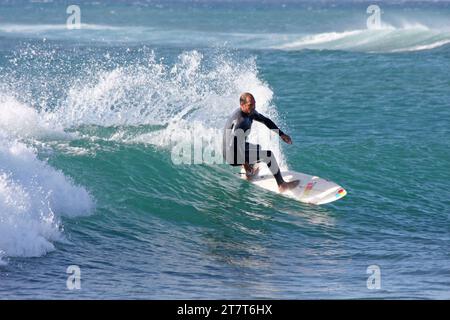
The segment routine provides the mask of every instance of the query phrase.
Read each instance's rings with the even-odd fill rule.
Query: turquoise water
[[[37,3],[11,0],[0,5],[0,299],[62,298],[127,299],[236,298],[313,299],[342,298],[449,299],[450,280],[449,227],[450,107],[450,3],[380,3],[382,24],[380,30],[366,30],[367,3],[276,3],[172,3],[80,2],[82,30],[66,30],[66,2]],[[295,142],[275,152],[283,167],[327,178],[343,186],[349,193],[344,199],[324,206],[305,205],[261,190],[237,178],[235,170],[223,164],[175,164],[172,159],[173,146],[201,136],[211,148],[228,115],[237,107],[240,92],[254,92],[259,112],[269,115]],[[67,267],[76,264],[81,269],[81,290],[67,289]],[[369,289],[367,268],[375,264],[381,271],[381,289]],[[255,126],[256,134],[265,130]]]

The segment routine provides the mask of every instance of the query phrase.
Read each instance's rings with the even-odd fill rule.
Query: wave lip
[[[419,45],[414,46],[409,48],[404,48],[396,50],[391,51],[393,52],[397,52],[416,51],[429,50],[444,46],[448,44],[450,44],[450,39],[446,40],[443,40],[434,42],[429,44]]]
[[[302,37],[298,40],[292,41],[276,46],[272,47],[273,49],[288,50],[303,50],[307,49],[318,50],[339,50],[352,51],[375,52],[394,52],[417,51],[434,49],[450,43],[450,32],[446,31],[432,29],[420,24],[406,24],[401,28],[396,28],[388,25],[378,29],[371,30],[367,29],[360,29],[341,32],[331,32],[308,35]]]

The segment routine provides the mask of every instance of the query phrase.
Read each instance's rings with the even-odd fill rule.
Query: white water
[[[72,217],[89,214],[94,204],[91,196],[84,188],[76,185],[60,171],[51,167],[44,161],[38,159],[36,150],[20,142],[0,131],[0,256],[0,262],[5,263],[1,256],[24,257],[33,257],[42,255],[54,249],[53,242],[62,239],[60,216],[66,216]]]
[[[70,135],[66,134],[60,126],[47,122],[41,114],[31,107],[18,101],[14,96],[0,93],[0,263],[5,263],[5,257],[33,257],[42,255],[54,249],[54,241],[61,240],[62,234],[61,216],[67,216],[72,217],[89,214],[94,204],[93,200],[87,190],[73,183],[71,179],[58,170],[51,167],[43,160],[38,159],[36,149],[28,145],[25,141],[36,139],[67,139]]]

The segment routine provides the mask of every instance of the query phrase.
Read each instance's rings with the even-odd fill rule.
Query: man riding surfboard
[[[292,144],[291,138],[279,129],[273,121],[266,117],[258,113],[255,109],[256,102],[252,94],[246,92],[240,95],[240,108],[235,111],[229,118],[226,123],[224,130],[223,143],[223,155],[226,162],[233,166],[243,165],[248,178],[257,174],[257,168],[255,171],[254,164],[261,162],[265,162],[276,180],[280,193],[296,187],[300,181],[296,180],[288,182],[284,181],[279,168],[278,164],[272,151],[268,150],[263,150],[260,145],[246,142],[247,137],[250,132],[253,120],[260,122],[266,125],[269,129],[277,131],[281,139],[288,144]]]

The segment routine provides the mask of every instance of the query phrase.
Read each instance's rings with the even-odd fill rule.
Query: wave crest
[[[302,50],[306,49],[321,50],[341,50],[371,52],[399,52],[429,50],[443,46],[450,43],[450,32],[430,29],[424,25],[418,24],[406,24],[401,28],[397,28],[390,26],[384,26],[383,28],[371,30],[367,29],[362,29],[340,32],[330,32],[304,36],[297,40],[275,46],[272,48],[284,50]]]

